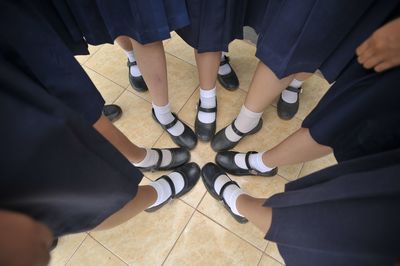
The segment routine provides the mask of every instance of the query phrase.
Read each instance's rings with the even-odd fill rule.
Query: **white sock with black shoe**
[[[157,199],[155,203],[149,207],[147,208],[151,208],[159,205],[164,202],[170,197],[172,193],[171,188],[168,182],[164,179],[159,179],[159,180],[151,182],[149,185],[153,187],[156,190],[157,194]],[[184,187],[185,183],[183,178],[181,174],[176,172],[171,172],[173,173],[168,174],[169,177],[172,181],[174,185],[175,190],[175,194],[178,194]]]
[[[250,155],[248,160],[251,167],[256,170],[263,173],[268,172],[274,169],[276,167],[270,167],[264,164],[262,157],[265,152],[258,152],[260,153],[255,153]],[[234,160],[235,164],[240,168],[244,169],[248,169],[248,168],[245,161],[246,154],[244,153],[239,153],[235,155]]]
[[[290,91],[285,89],[282,93],[282,100],[288,103],[295,103],[298,99],[298,93]],[[294,79],[293,79],[289,86],[297,89],[301,87],[304,82],[305,81],[301,81]]]
[[[212,88],[214,89],[208,90],[204,90],[200,87],[200,95],[201,107],[206,108],[215,108],[216,106],[216,87]],[[199,111],[198,114],[198,119],[203,123],[213,123],[216,119],[216,113],[210,113]]]
[[[234,123],[235,127],[241,132],[243,133],[247,133],[249,132],[257,126],[261,117],[263,113],[263,112],[258,113],[254,112],[253,112],[248,109],[243,105],[239,114],[236,119]],[[233,142],[239,141],[241,138],[241,136],[238,136],[233,130],[231,125],[229,125],[225,130],[225,134],[228,139],[229,140]]]
[[[168,103],[167,105],[163,106],[158,106],[153,103],[152,105],[154,110],[155,115],[158,120],[161,124],[166,125],[170,123],[175,119],[171,112],[170,104]],[[182,134],[184,131],[184,125],[178,120],[176,124],[172,127],[166,130],[168,131],[168,132],[174,136],[178,136]]]
[[[229,74],[232,70],[229,64],[227,62],[226,64],[220,65],[218,70],[218,74],[221,75],[225,75]],[[221,53],[221,57],[220,61],[221,63],[224,59],[225,61],[225,53],[223,53],[225,52]]]
[[[157,151],[150,149],[146,149],[146,154],[145,158],[141,161],[136,163],[132,163],[134,166],[147,168],[148,167],[155,166],[157,162],[159,159],[159,155]],[[166,166],[171,163],[172,159],[172,155],[170,151],[168,150],[161,149],[162,155],[162,160],[160,166],[162,167]]]
[[[235,184],[231,184],[226,187],[224,191],[222,196],[225,200],[225,201],[232,211],[236,215],[244,217],[244,216],[240,214],[237,208],[236,203],[237,200],[239,196],[243,194],[247,194],[240,188],[236,185]],[[214,186],[214,188],[217,194],[219,194],[223,185],[231,180],[228,176],[224,175],[220,175],[215,181]]]
[[[137,64],[135,65],[130,67],[130,74],[135,77],[137,77],[141,76],[141,73]],[[127,56],[130,63],[132,63],[136,61],[133,50],[129,51],[125,51]]]

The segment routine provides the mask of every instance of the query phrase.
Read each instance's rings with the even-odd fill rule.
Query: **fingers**
[[[378,72],[382,72],[393,67],[394,65],[390,62],[382,62],[384,63],[377,64],[374,68],[375,71]]]
[[[385,58],[381,55],[378,54],[371,57],[362,63],[360,64],[362,64],[364,68],[369,69],[373,68],[379,64],[382,63],[386,62]]]
[[[370,46],[371,40],[371,38],[369,38],[363,42],[356,50],[356,53],[358,57],[359,57],[369,49],[371,45]]]

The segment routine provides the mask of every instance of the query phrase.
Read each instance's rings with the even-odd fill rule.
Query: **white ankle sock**
[[[206,108],[212,108],[216,107],[216,88],[214,87],[213,89],[209,90],[204,90],[200,88],[200,95],[201,107]],[[210,113],[199,111],[198,116],[199,120],[203,123],[212,123],[215,121],[216,117],[216,113]]]
[[[137,64],[135,65],[130,67],[130,74],[135,77],[137,77],[141,76],[141,73]],[[128,59],[131,63],[136,61],[135,58],[133,49],[132,51],[125,51],[128,58]]]
[[[157,194],[157,199],[155,203],[149,207],[149,208],[157,206],[162,203],[166,201],[171,195],[171,188],[168,182],[164,179],[159,179],[159,180],[151,182],[149,185],[153,187],[156,190]],[[168,175],[173,182],[175,189],[175,194],[178,194],[183,189],[184,185],[184,180],[181,174],[176,172],[173,172],[169,174]]]
[[[221,75],[225,75],[229,74],[232,70],[230,66],[228,65],[230,64],[224,64],[219,66],[218,74]],[[221,53],[221,57],[220,61],[223,61],[224,59],[225,53]]]
[[[149,149],[146,148],[146,154],[145,158],[141,161],[137,163],[134,163],[132,164],[138,167],[149,167],[153,166],[157,163],[159,155],[158,154],[155,150]],[[161,149],[162,155],[161,167],[163,167],[169,164],[172,160],[172,155],[170,151],[168,150]]]
[[[234,124],[239,131],[243,133],[247,133],[256,127],[262,115],[262,112],[259,113],[253,112],[248,109],[243,105],[240,112],[235,121]],[[230,124],[226,129],[225,132],[226,136],[230,141],[234,142],[238,141],[242,138],[236,134],[233,130]]]
[[[167,105],[163,106],[158,106],[153,103],[152,105],[156,116],[158,120],[161,124],[166,125],[170,123],[174,120],[174,117],[171,112],[170,104],[168,103]],[[184,128],[183,124],[179,121],[177,121],[177,123],[172,127],[167,130],[168,132],[174,136],[178,136],[182,134],[184,132]]]
[[[298,97],[298,93],[286,90],[285,89],[282,93],[282,98],[285,102],[290,103],[294,103],[297,101]],[[291,83],[289,85],[290,87],[299,88],[302,86],[303,82],[304,81],[298,81],[300,80],[293,79]]]
[[[250,155],[249,158],[249,163],[251,167],[261,172],[265,172],[270,171],[275,168],[273,167],[271,168],[264,164],[262,157],[265,152],[258,152],[260,153],[255,153]],[[243,169],[248,169],[246,164],[245,162],[245,158],[246,154],[244,153],[239,153],[235,155],[234,160],[235,164],[239,167]]]
[[[225,188],[223,195],[222,195],[228,205],[231,209],[234,214],[244,217],[239,212],[236,205],[237,198],[241,195],[246,193],[237,186],[233,184],[232,184]],[[230,181],[229,177],[225,175],[220,175],[215,181],[214,185],[215,191],[216,191],[218,195],[221,189],[224,184]]]

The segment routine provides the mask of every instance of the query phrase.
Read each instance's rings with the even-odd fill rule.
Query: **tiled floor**
[[[253,265],[278,266],[284,263],[275,244],[264,240],[263,234],[250,224],[242,225],[235,222],[218,202],[211,198],[200,181],[189,194],[165,206],[161,210],[151,214],[143,213],[118,227],[107,231],[82,233],[61,238],[58,247],[53,251],[51,265],[218,265]],[[125,54],[116,46],[105,45],[91,48],[91,55],[77,58],[104,97],[107,103],[115,103],[121,106],[124,112],[122,118],[114,124],[135,143],[144,146],[169,147],[174,145],[170,139],[152,119],[150,115],[151,102],[149,93],[138,93],[129,86]],[[184,121],[193,126],[195,111],[195,104],[198,98],[198,82],[192,49],[185,44],[179,37],[173,34],[173,38],[164,42],[167,55],[170,98],[173,109]],[[265,123],[262,131],[238,144],[237,150],[267,149],[275,145],[299,127],[301,122],[328,88],[328,83],[315,75],[304,84],[304,92],[301,96],[301,107],[296,117],[290,121],[282,121],[277,117],[275,105],[268,108],[263,116]],[[231,92],[218,87],[218,130],[230,122],[238,112],[245,97],[257,60],[254,56],[255,47],[243,41],[236,41],[231,44],[230,51],[231,61],[240,79],[241,85],[239,90]],[[247,191],[256,196],[267,197],[283,190],[285,183],[324,167],[336,163],[332,155],[319,160],[281,168],[278,175],[272,178],[254,177],[233,177]],[[215,154],[207,143],[200,143],[192,153],[192,160],[201,166],[214,159]],[[158,177],[161,173],[147,173],[143,183]]]

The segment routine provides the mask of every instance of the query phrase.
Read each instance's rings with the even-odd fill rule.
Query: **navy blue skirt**
[[[113,1],[105,0],[62,0],[64,1],[53,0],[53,1],[65,23],[71,32],[83,35],[89,44],[96,45],[107,43],[113,43],[118,36],[128,36],[142,44],[145,44],[170,38],[170,32],[190,24],[185,4],[185,0],[117,0]]]
[[[142,177],[141,172],[135,167],[92,127],[93,120],[97,119],[102,110],[101,97],[82,69],[73,57],[71,52],[44,17],[25,1],[1,1],[0,7],[0,120],[2,124],[0,132],[0,146],[2,151],[0,157],[0,208],[23,213],[49,226],[56,236],[84,231],[92,229],[116,211],[120,209],[136,195],[138,185]]]
[[[368,156],[341,163],[286,184],[285,192],[277,194],[268,199],[264,205],[272,208],[272,223],[270,229],[266,235],[266,239],[276,242],[286,265],[305,266],[323,265],[328,266],[393,266],[400,257],[400,245],[397,240],[400,233],[400,181],[399,177],[400,169],[400,149],[394,150]]]
[[[314,73],[318,68],[329,82],[333,82],[354,56],[356,48],[380,26],[395,16],[400,14],[400,0],[389,0],[385,1],[373,0],[355,0],[351,1],[343,0],[269,0],[265,10],[260,9],[264,14],[258,14],[257,17],[263,17],[261,24],[254,26],[259,33],[256,56],[276,74],[279,79],[295,73],[304,72]],[[252,7],[251,12],[257,12]]]
[[[235,39],[243,39],[243,26],[245,22],[245,13],[247,2],[247,0],[186,0],[188,10],[190,19],[190,25],[181,29],[176,31],[182,38],[186,42],[191,46],[200,52],[205,52],[228,51],[228,47],[230,42]]]
[[[335,156],[338,161],[346,160],[399,147],[400,149],[400,107],[398,99],[400,98],[400,66],[382,73],[378,73],[366,70],[354,59],[335,83],[324,96],[312,112],[304,120],[302,127],[308,128],[313,139],[319,143],[333,148]]]
[[[0,58],[0,119],[2,126],[0,133],[0,143],[2,154],[0,161],[0,208],[25,214],[47,225],[56,237],[67,234],[91,230],[108,217],[120,209],[136,195],[138,185],[142,177],[141,172],[134,167],[120,153],[77,113],[49,93],[46,88],[12,59],[1,53]]]
[[[29,1],[5,1],[0,3],[0,42],[5,52],[16,61],[18,62],[21,68],[41,83],[47,92],[55,97],[69,107],[81,114],[90,124],[94,124],[99,118],[102,112],[104,104],[104,100],[96,88],[77,61],[73,57],[73,52],[78,53],[86,49],[86,44],[76,40],[66,31],[62,30],[64,24],[58,20],[56,16],[52,13],[53,9],[51,2],[40,1],[34,4]]]

